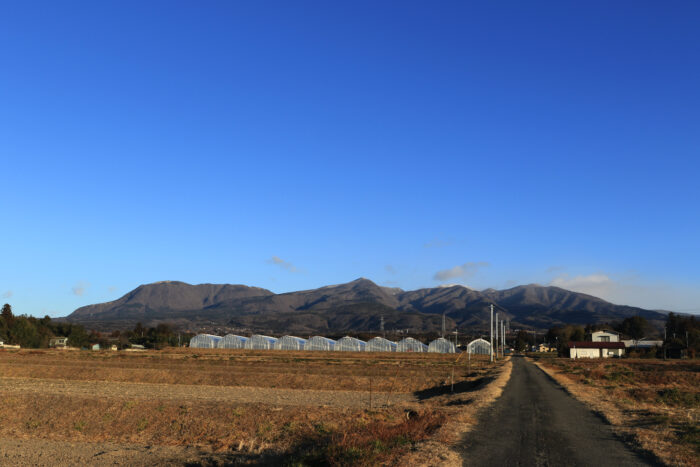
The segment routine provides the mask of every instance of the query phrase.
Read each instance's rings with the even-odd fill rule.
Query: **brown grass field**
[[[664,464],[695,466],[700,464],[700,362],[696,360],[669,361],[645,359],[582,359],[574,360],[563,358],[535,357],[535,361],[577,398],[587,403],[609,421],[621,435],[631,443],[653,454]]]
[[[485,390],[503,368],[501,363],[489,364],[485,359],[455,362],[457,355],[332,352],[301,352],[180,349],[136,353],[32,350],[0,351],[0,439],[58,442],[116,443],[123,446],[154,446],[191,447],[213,454],[199,464],[237,463],[303,465],[356,465],[397,464],[403,456],[416,455],[428,439],[434,451],[441,441],[449,445],[449,436],[443,436],[446,419],[466,421],[464,413],[478,406],[473,400],[490,400]],[[161,465],[178,465],[177,461],[162,459]],[[449,391],[453,380],[455,392]]]

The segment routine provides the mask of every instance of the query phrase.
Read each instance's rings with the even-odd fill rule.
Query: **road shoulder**
[[[449,419],[428,441],[423,442],[401,460],[400,465],[453,467],[462,466],[462,460],[458,444],[478,423],[480,413],[496,401],[501,395],[511,376],[513,365],[511,358],[507,357],[505,362],[493,369],[486,382],[475,390],[456,394],[448,404],[455,408],[448,413]]]

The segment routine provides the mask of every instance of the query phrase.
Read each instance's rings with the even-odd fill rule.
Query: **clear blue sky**
[[[115,299],[142,283],[169,280],[257,285],[280,293],[368,277],[378,283],[410,289],[457,282],[478,289],[536,282],[590,292],[615,302],[655,308],[700,311],[700,3],[694,1],[508,2],[128,2],[32,2],[4,2],[0,7],[0,256],[0,300],[11,303],[16,313],[62,316],[83,305]]]

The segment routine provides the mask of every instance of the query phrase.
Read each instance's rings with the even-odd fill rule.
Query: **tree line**
[[[94,331],[88,331],[80,324],[52,321],[50,317],[37,318],[25,315],[14,315],[10,304],[4,304],[0,313],[0,340],[6,344],[19,345],[23,348],[48,348],[51,337],[68,337],[68,347],[86,348],[94,344],[99,344],[101,348],[108,348],[112,345],[116,345],[120,349],[128,347],[133,344],[141,345],[145,348],[152,348],[159,349],[168,346],[178,346],[188,342],[192,334],[178,332],[171,326],[167,324],[160,324],[154,327],[145,327],[139,322],[132,330],[116,331],[109,333],[102,333]]]

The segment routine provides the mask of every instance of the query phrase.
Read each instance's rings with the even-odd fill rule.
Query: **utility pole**
[[[380,330],[382,334],[383,337],[385,337],[385,334],[384,319],[383,315],[381,315],[380,320]]]
[[[498,313],[496,313],[495,320],[495,341],[496,345],[495,354],[497,360],[499,356],[499,318]]]
[[[666,350],[667,330],[666,325],[664,328],[664,339],[663,346],[664,356],[664,360],[668,359],[667,358]]]
[[[493,354],[493,304],[491,304],[490,307],[490,361],[493,362],[494,355]]]
[[[446,328],[445,321],[445,313],[443,313],[442,316],[442,336],[440,337],[445,337]]]

